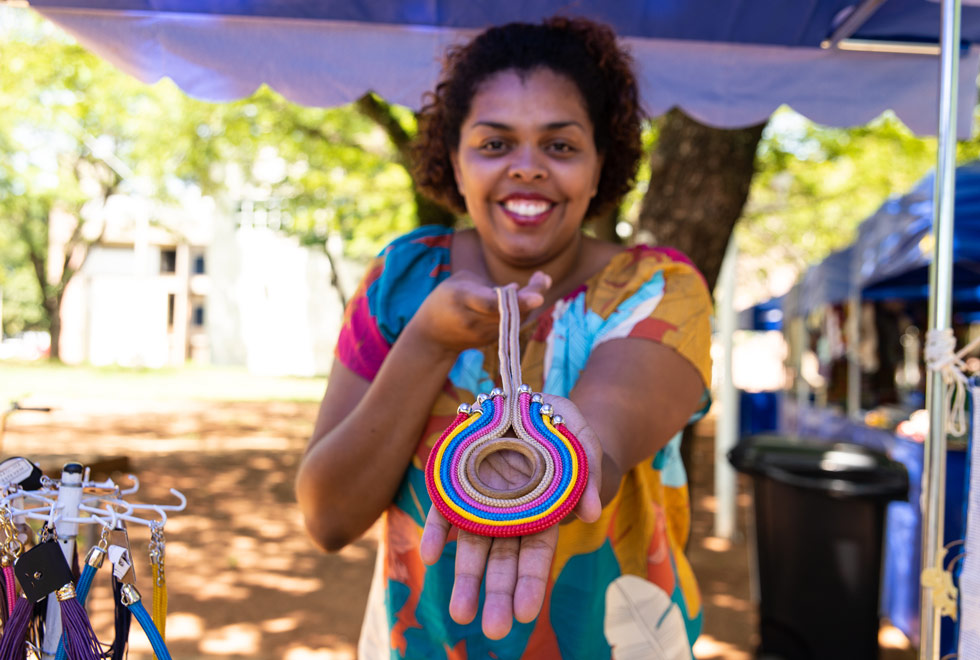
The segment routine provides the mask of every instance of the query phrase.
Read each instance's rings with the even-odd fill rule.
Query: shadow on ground
[[[48,468],[58,468],[69,458],[89,463],[98,457],[126,455],[141,483],[139,502],[173,502],[168,488],[177,488],[188,497],[188,510],[173,515],[166,525],[169,602],[167,642],[174,657],[183,659],[252,658],[275,660],[351,660],[354,656],[377,544],[375,530],[336,555],[323,555],[305,536],[292,492],[293,479],[316,414],[314,403],[157,403],[65,401],[50,414],[20,413],[10,419],[2,454],[27,456]],[[738,498],[738,536],[733,543],[713,537],[713,438],[698,436],[693,447],[695,468],[691,475],[694,510],[689,553],[702,590],[705,630],[695,649],[698,660],[748,660],[757,643],[757,614],[751,598],[746,531],[751,500],[743,480]],[[101,571],[93,590],[92,618],[101,639],[111,636],[113,616],[107,571]],[[146,529],[130,530],[137,559],[137,583],[146,598],[151,594]],[[148,643],[133,630],[130,657],[136,660],[152,657]],[[883,649],[882,660],[913,658],[909,650]],[[894,628],[885,638],[896,640]]]

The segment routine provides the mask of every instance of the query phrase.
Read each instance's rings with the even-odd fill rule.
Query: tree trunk
[[[714,290],[729,239],[746,201],[755,168],[755,155],[765,124],[734,130],[724,130],[701,125],[676,108],[665,114],[656,146],[651,156],[651,180],[641,206],[639,226],[643,241],[650,237],[655,244],[677,248],[689,256],[705,277],[710,291]],[[686,471],[690,476],[694,467],[692,427],[684,431],[680,452]],[[694,502],[694,494],[689,481],[689,495]]]
[[[677,109],[672,109],[664,117],[657,144],[651,157],[651,175],[650,184],[642,202],[639,223],[641,233],[649,235],[655,244],[676,248],[688,255],[705,276],[709,289],[713,290],[730,235],[747,199],[750,183],[755,171],[755,154],[765,123],[732,131],[703,126]]]
[[[616,231],[616,227],[620,219],[620,210],[617,205],[609,212],[600,216],[593,218],[588,226],[591,228],[596,238],[616,243],[622,243],[623,241]]]
[[[416,189],[414,189],[414,182],[413,187],[417,211],[417,216],[419,225],[439,225],[451,228],[455,226],[457,219],[456,215],[452,211],[423,195]]]
[[[43,305],[48,316],[49,320],[50,346],[49,361],[60,361],[60,347],[61,325],[60,311],[61,295],[44,299]]]

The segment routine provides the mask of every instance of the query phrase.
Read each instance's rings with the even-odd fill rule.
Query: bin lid
[[[881,452],[850,442],[838,442],[809,438],[796,438],[773,434],[764,434],[743,438],[738,445],[729,452],[729,461],[740,472],[767,477],[792,486],[823,491],[833,496],[904,499],[908,491],[908,475],[905,467]]]

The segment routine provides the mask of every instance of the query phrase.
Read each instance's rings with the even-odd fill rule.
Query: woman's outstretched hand
[[[428,342],[453,355],[467,349],[495,343],[499,335],[499,308],[497,295],[492,284],[467,271],[460,271],[453,274],[438,285],[428,296],[412,319],[409,326],[413,332],[419,333]],[[518,290],[518,302],[521,315],[526,314],[544,304],[544,295],[551,285],[551,277],[537,270],[530,278],[526,285]]]
[[[509,633],[514,619],[523,623],[531,622],[541,611],[560,527],[556,524],[534,534],[520,537],[499,538],[485,537],[458,529],[454,586],[449,606],[450,615],[459,625],[471,622],[478,612],[481,583],[486,582],[486,596],[483,609],[482,630],[489,639],[501,639]],[[595,522],[601,514],[599,491],[601,480],[601,448],[594,432],[573,403],[562,397],[543,395],[545,401],[564,417],[566,425],[582,444],[589,463],[588,481],[573,514],[585,522]],[[524,458],[516,452],[505,450],[489,455],[481,466],[480,478],[491,487],[504,490],[515,489],[525,484],[530,476]],[[433,505],[429,510],[421,541],[420,550],[422,561],[431,566],[440,558],[452,526]]]

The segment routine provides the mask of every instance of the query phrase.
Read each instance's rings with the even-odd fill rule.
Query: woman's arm
[[[391,501],[414,452],[435,399],[453,363],[453,358],[419,336],[409,326],[393,345],[374,381],[370,383],[336,360],[330,375],[310,445],[300,467],[296,484],[297,498],[308,530],[314,541],[327,551],[337,551],[360,536],[372,524]]]
[[[639,463],[654,456],[688,421],[696,411],[706,386],[694,365],[670,347],[646,339],[623,338],[606,342],[596,348],[569,398],[598,438],[604,454],[604,478],[601,490],[602,504],[606,504],[616,495],[621,477]],[[609,467],[615,467],[617,474],[608,474]]]

